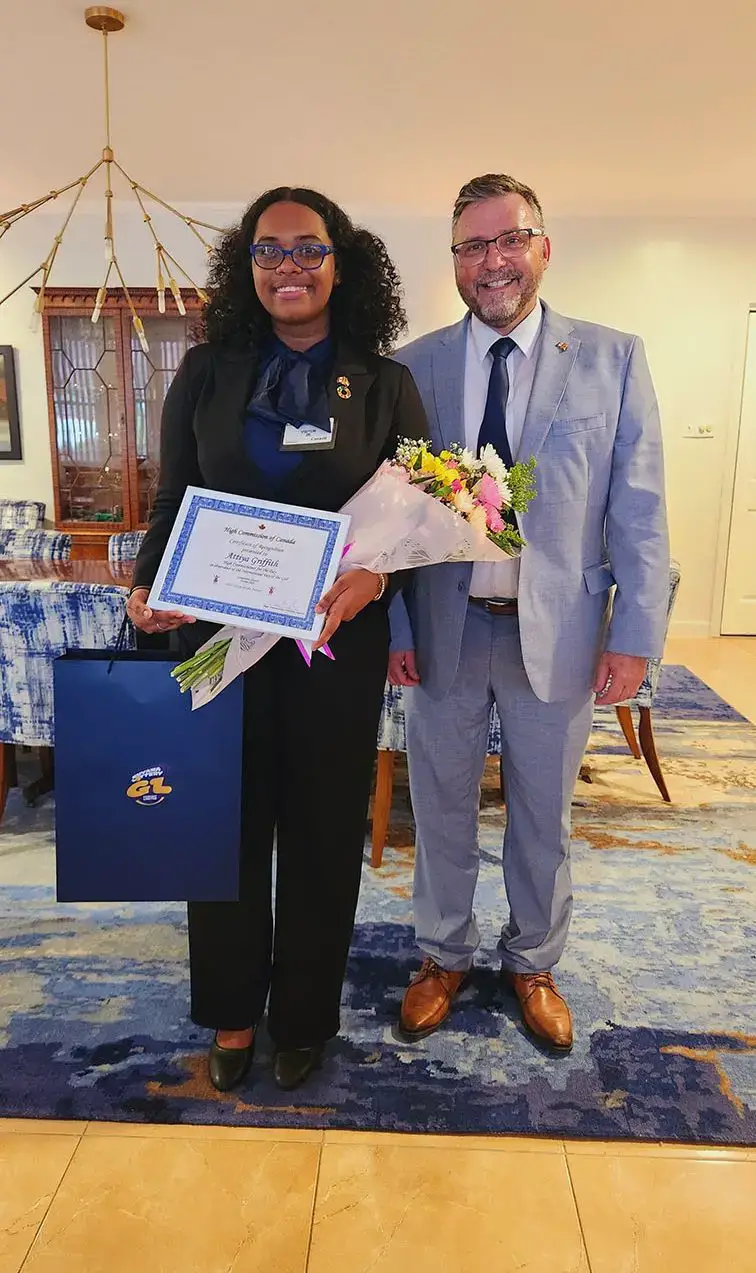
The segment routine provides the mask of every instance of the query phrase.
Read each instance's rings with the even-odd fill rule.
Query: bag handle
[[[130,623],[129,615],[125,612],[114,647],[111,651],[111,658],[108,664],[107,675],[111,675],[114,663],[119,656],[124,652],[126,645],[126,636]]]

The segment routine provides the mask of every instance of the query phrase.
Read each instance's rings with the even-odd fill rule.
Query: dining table
[[[18,782],[16,747],[40,748],[41,776],[23,788],[29,804],[54,786],[53,746],[55,733],[54,722],[53,668],[56,659],[71,649],[113,649],[120,633],[134,562],[111,563],[105,560],[56,561],[11,559],[0,561],[0,818],[4,809],[8,790]],[[127,632],[127,645],[134,645],[133,633]],[[103,722],[104,735],[107,739],[108,722]]]
[[[56,561],[30,559],[0,560],[0,584],[40,582],[58,583],[62,582],[80,585],[104,585],[126,589],[130,587],[133,570],[133,562],[110,563],[105,559]]]

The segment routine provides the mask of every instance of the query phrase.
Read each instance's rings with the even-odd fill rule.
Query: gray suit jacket
[[[519,587],[519,617],[524,663],[534,692],[542,701],[560,701],[589,692],[600,648],[649,658],[663,654],[669,581],[669,549],[665,507],[662,445],[658,408],[642,343],[637,337],[557,314],[545,304],[540,349],[518,459],[536,458],[537,495],[520,525],[527,544],[522,556]],[[391,606],[392,649],[415,649],[424,689],[436,700],[447,694],[458,666],[472,567],[467,563],[434,566],[415,571]],[[423,336],[394,355],[412,371],[427,413],[434,451],[453,442],[464,443],[463,396],[468,316],[458,324]],[[609,620],[610,588],[616,586]]]

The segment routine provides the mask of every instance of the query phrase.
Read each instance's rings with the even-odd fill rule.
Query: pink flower
[[[500,509],[502,504],[501,495],[497,484],[489,474],[485,474],[481,479],[479,484],[478,491],[479,496],[482,502],[487,508]]]
[[[495,533],[500,532],[504,530],[505,524],[500,512],[494,508],[488,507],[486,511],[487,517],[487,525],[489,530]]]
[[[455,479],[451,484],[451,489],[455,494],[463,489],[463,484],[460,479]]]

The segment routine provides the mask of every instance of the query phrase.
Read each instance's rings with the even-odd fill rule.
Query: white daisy
[[[503,504],[507,506],[511,503],[511,492],[508,481],[509,471],[495,449],[491,444],[487,444],[482,448],[480,458],[486,470],[495,481],[499,489]]]
[[[483,446],[480,454],[480,458],[487,470],[494,479],[498,481],[500,480],[506,483],[508,476],[508,469],[493,446],[490,443]]]

